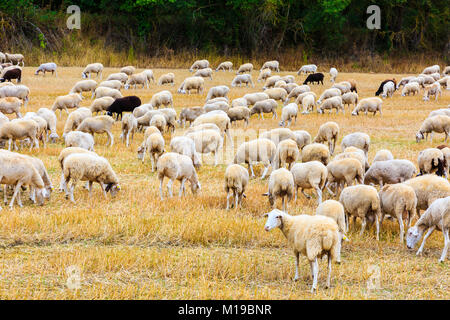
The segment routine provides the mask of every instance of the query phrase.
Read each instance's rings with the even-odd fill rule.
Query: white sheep
[[[434,66],[427,67],[423,70],[422,74],[427,74],[440,73],[440,66],[438,65],[432,65]]]
[[[249,83],[253,88],[254,86],[254,85],[250,74],[242,74],[238,75],[233,79],[231,83],[231,87],[235,87],[237,86],[241,87],[243,85],[241,84],[246,84],[247,87],[249,87]]]
[[[82,107],[70,113],[65,123],[62,137],[65,138],[66,134],[74,130],[80,125],[83,120],[87,118],[92,116],[92,111],[88,108]]]
[[[78,131],[90,133],[93,137],[95,133],[106,133],[108,137],[107,145],[113,146],[114,141],[114,137],[112,134],[111,130],[115,120],[111,117],[106,115],[100,115],[102,116],[89,117],[83,120],[77,128],[77,132]]]
[[[416,143],[423,139],[427,140],[429,132],[431,137],[431,143],[433,140],[433,132],[440,133],[444,133],[445,137],[444,142],[446,142],[449,134],[450,134],[450,117],[443,115],[438,115],[426,118],[423,122],[419,130],[416,134]]]
[[[219,85],[221,86],[215,86],[210,88],[207,95],[206,100],[207,101],[217,97],[226,97],[228,93],[230,90],[228,86],[224,85]]]
[[[50,72],[55,75],[56,78],[57,76],[57,66],[55,63],[51,62],[49,63],[45,63],[41,64],[35,72],[34,74],[37,75],[41,72],[42,72],[44,77],[46,72]]]
[[[177,92],[182,94],[186,94],[186,91],[189,95],[191,90],[197,90],[197,94],[202,94],[204,89],[204,79],[201,77],[193,76],[195,77],[189,77],[184,80],[177,91]]]
[[[266,89],[274,87],[274,86],[277,82],[281,80],[281,76],[277,75],[273,76],[271,76],[267,78],[263,87],[263,90]]]
[[[239,74],[237,75],[244,73],[248,72],[248,74],[249,72],[250,74],[253,69],[253,64],[251,63],[247,63],[240,65],[240,66],[236,74]]]
[[[263,163],[265,168],[261,177],[263,180],[273,162],[274,157],[276,152],[276,146],[271,140],[263,138],[258,138],[241,144],[238,148],[233,162],[236,164],[243,163],[243,162],[247,163],[251,172],[251,178],[255,177],[253,169],[252,162],[259,161]]]
[[[60,110],[60,119],[62,115],[62,110],[64,110],[69,114],[68,108],[79,108],[79,104],[81,103],[82,99],[82,98],[81,94],[75,93],[74,93],[62,96],[58,96],[52,106],[52,111],[56,113],[57,110]]]
[[[200,158],[199,157],[196,151],[195,143],[192,139],[185,136],[176,136],[178,137],[173,137],[170,142],[170,146],[171,152],[172,152],[184,155],[189,157],[192,161],[195,168],[200,168],[201,164]]]
[[[300,105],[304,106],[303,107],[302,115],[303,114],[308,114],[308,113],[313,111],[316,103],[315,102],[315,95],[312,94],[308,92],[308,93],[303,94],[299,95],[299,96],[296,101],[301,99],[299,98],[302,97]]]
[[[381,161],[392,160],[394,159],[394,157],[391,152],[390,150],[384,149],[380,149],[382,150],[378,150],[373,160],[373,162]]]
[[[135,73],[136,69],[134,66],[125,66],[120,69],[120,72],[123,73],[127,74],[129,76]]]
[[[126,73],[120,72],[118,73],[114,73],[109,75],[106,80],[117,80],[121,81],[121,83],[125,84],[128,79],[128,75]]]
[[[298,188],[300,188],[302,193],[308,200],[312,197],[305,193],[304,189],[314,189],[317,194],[318,204],[322,203],[322,191],[326,183],[328,174],[327,167],[318,161],[311,161],[304,163],[297,163],[291,168],[291,172],[293,176],[294,180],[295,188],[295,201],[297,200]]]
[[[149,83],[151,83],[151,81],[155,82],[154,73],[153,75],[153,70],[149,69],[146,69],[141,72],[141,73],[146,75],[147,77],[148,84]]]
[[[104,97],[95,99],[89,107],[90,110],[93,115],[94,113],[98,115],[98,113],[104,113],[102,112],[107,110],[107,109],[115,100],[114,98],[107,96]]]
[[[269,97],[271,99],[278,100],[282,102],[284,102],[287,98],[288,95],[286,90],[282,88],[269,88],[271,89],[267,89],[263,92],[266,93]]]
[[[65,181],[64,176],[64,162],[65,158],[66,158],[72,154],[77,153],[86,153],[91,154],[95,156],[99,156],[95,152],[87,150],[83,148],[77,147],[67,147],[62,150],[61,151],[58,157],[58,161],[60,165],[61,170],[61,174],[59,190],[61,192],[65,191],[66,189]],[[89,184],[87,181],[85,188],[89,190]]]
[[[307,92],[311,92],[311,90],[309,86],[307,85],[300,85],[296,87],[288,94],[287,101],[285,101],[285,105],[291,98],[293,98],[297,99],[299,95],[303,94]]]
[[[203,114],[196,118],[192,124],[192,128],[193,127],[203,124],[213,124],[217,125],[220,129],[221,135],[223,137],[225,133],[232,148],[234,144],[230,132],[231,127],[231,123],[230,119],[226,113],[222,111],[214,111]]]
[[[171,92],[167,90],[165,90],[154,94],[151,99],[149,103],[152,108],[158,108],[162,105],[166,107],[169,105],[173,108],[173,97]]]
[[[232,71],[233,63],[230,61],[226,61],[221,63],[220,63],[216,69],[215,71],[223,70],[224,71],[229,70],[227,71]]]
[[[342,95],[342,99],[344,107],[346,106],[344,105],[349,105],[349,106],[353,104],[355,108],[358,103],[358,94],[355,92],[347,92]]]
[[[447,197],[435,200],[419,219],[414,226],[407,231],[407,248],[412,249],[420,239],[425,231],[427,231],[419,248],[416,254],[420,255],[423,251],[424,246],[427,239],[435,229],[442,231],[444,238],[444,248],[440,258],[439,262],[443,263],[446,259],[450,244],[449,232],[450,226],[450,197]]]
[[[56,128],[57,120],[55,113],[51,110],[47,108],[41,108],[35,113],[39,116],[46,120],[47,124],[47,138],[53,143],[55,143],[59,138]],[[49,135],[48,130],[50,130],[50,134]]]
[[[414,95],[420,91],[420,85],[416,82],[411,82],[413,83],[409,83],[405,84],[401,94],[403,96],[409,95],[408,96],[411,94]]]
[[[69,93],[69,94],[76,93],[82,94],[82,92],[89,92],[89,90],[92,94],[91,98],[93,98],[97,87],[97,82],[94,80],[80,80],[72,87]]]
[[[173,86],[175,85],[175,74],[173,73],[169,73],[161,75],[159,79],[158,80],[158,85],[162,85],[169,84]]]
[[[219,151],[222,147],[223,143],[223,139],[219,132],[215,130],[210,130],[205,130],[197,131],[186,134],[186,137],[190,138],[194,141],[196,148],[196,152],[201,153],[207,154],[208,153],[212,153],[215,159],[214,164],[216,166],[218,165],[219,155]]]
[[[408,83],[412,80],[416,78],[415,76],[409,76],[402,78],[397,84],[396,89],[398,89],[402,86],[406,85]]]
[[[107,87],[113,89],[120,90],[122,86],[122,82],[118,80],[107,80],[103,81],[97,86],[102,87]]]
[[[159,158],[164,152],[164,148],[165,144],[164,139],[160,133],[154,133],[148,136],[143,142],[141,146],[137,149],[138,158],[144,162],[146,152],[148,151],[151,160],[152,172],[154,172],[156,164]]]
[[[323,114],[324,114],[324,110],[330,110],[330,114],[332,111],[332,109],[336,109],[336,113],[337,115],[340,109],[345,114],[345,110],[342,99],[340,96],[335,96],[333,97],[327,98],[322,104],[317,107],[318,113]]]
[[[196,60],[191,66],[189,69],[189,72],[193,72],[195,70],[207,68],[209,67],[209,61],[207,60]]]
[[[227,203],[226,210],[229,210],[230,206],[229,203],[232,196],[234,197],[235,203],[234,205],[235,209],[238,209],[242,202],[242,198],[245,197],[245,190],[247,186],[249,179],[249,175],[247,170],[243,166],[236,164],[230,164],[226,169],[224,178],[225,182],[225,191],[227,195]]]
[[[166,128],[167,123],[166,119],[163,114],[158,113],[154,115],[153,115],[149,123],[150,126],[155,126],[162,134],[164,131],[165,126]]]
[[[318,143],[313,143],[305,146],[302,150],[302,162],[317,161],[319,161],[325,165],[329,164],[330,158],[330,153],[328,147],[322,144]]]
[[[82,73],[82,78],[84,79],[89,78],[90,80],[92,72],[97,74],[97,79],[99,76],[101,80],[102,78],[102,72],[104,67],[103,66],[101,63],[91,63],[93,64],[88,64],[85,68]]]
[[[325,123],[320,126],[317,134],[313,141],[315,143],[321,143],[328,142],[328,146],[330,151],[330,154],[333,155],[335,148],[336,142],[338,138],[339,132],[339,126],[336,122],[330,121]]]
[[[450,196],[450,184],[447,179],[438,176],[433,174],[424,175],[412,178],[404,182],[403,183],[413,188],[416,194],[417,200],[417,204],[416,208],[418,213],[422,210],[426,210],[436,199],[442,198]]]
[[[281,120],[279,124],[281,126],[285,126],[289,127],[291,124],[293,118],[294,118],[294,122],[295,124],[297,119],[298,113],[298,107],[296,103],[290,103],[282,108]]]
[[[367,159],[367,156],[370,144],[370,137],[365,133],[359,132],[355,132],[344,136],[344,137],[341,143],[341,147],[343,151],[344,150],[348,147],[352,146],[357,148],[363,150],[366,157]]]
[[[203,78],[210,78],[211,81],[212,79],[213,70],[210,68],[203,68],[205,69],[201,69],[197,70],[194,76],[202,77]]]
[[[334,83],[338,74],[338,72],[336,68],[332,67],[329,72],[330,74],[330,82]]]
[[[425,93],[424,91],[423,101],[428,101],[430,100],[430,96],[435,96],[435,101],[437,101],[439,96],[443,96],[442,95],[441,87],[439,82],[434,82],[434,83],[425,87]]]
[[[4,140],[8,139],[8,149],[10,152],[12,141],[16,150],[19,150],[16,144],[16,140],[31,139],[30,150],[31,151],[34,145],[39,150],[39,145],[37,137],[39,129],[39,124],[35,121],[30,119],[26,120],[22,119],[15,119],[9,122],[5,122],[0,128],[0,140]]]
[[[341,90],[337,88],[330,88],[325,90],[324,90],[321,95],[317,101],[317,104],[321,104],[323,100],[333,97],[337,96],[341,96],[342,94]]]
[[[287,163],[289,171],[292,166],[297,160],[299,157],[299,150],[296,141],[292,139],[287,139],[280,142],[277,146],[277,148],[273,162],[274,168],[275,169],[282,167],[284,168]]]
[[[308,65],[304,65],[298,70],[297,74],[300,75],[303,71],[305,74],[310,73],[316,73],[317,69],[317,66],[314,64],[310,64]]]
[[[268,69],[265,69],[261,70],[259,75],[257,79],[257,82],[266,81],[271,75],[272,70],[267,68]]]
[[[283,211],[286,211],[288,204],[292,199],[294,192],[294,181],[293,176],[291,172],[284,168],[280,168],[275,170],[270,174],[268,186],[268,192],[262,195],[268,197],[269,202],[272,207],[275,208],[277,198],[281,198]]]
[[[231,108],[233,108],[239,106],[247,107],[248,106],[247,103],[247,99],[246,99],[242,97],[243,98],[237,98],[233,100],[232,100],[231,104]]]
[[[373,112],[373,117],[378,111],[382,116],[382,103],[383,103],[382,99],[381,99],[377,97],[371,97],[367,98],[361,99],[352,112],[352,116],[358,116],[360,112],[364,112],[366,116],[369,112]],[[388,82],[391,83],[393,82]]]
[[[148,77],[147,79],[147,74],[141,73],[137,73],[139,74],[134,74],[130,75],[124,87],[125,89],[129,89],[130,87],[134,85],[134,89],[138,88],[137,87],[137,85],[142,85],[142,89],[146,88],[145,87],[149,88]]]
[[[18,98],[14,97],[6,97],[4,98],[0,98],[0,111],[4,114],[10,114],[15,113],[17,118],[21,118],[22,116],[20,112],[20,109],[22,105],[22,101]]]
[[[258,93],[253,93],[245,94],[243,97],[243,99],[245,99],[247,103],[247,107],[248,105],[249,107],[255,104],[256,102],[264,100],[269,99],[269,97],[266,93],[262,92],[256,92]]]
[[[24,67],[24,56],[21,54],[10,54],[5,52],[5,61],[10,62],[13,64],[18,65],[20,64],[18,63],[22,63],[22,67]]]
[[[298,264],[299,266],[299,254],[301,253],[306,256],[310,264],[313,281],[311,292],[313,293],[317,288],[319,266],[318,259],[326,255],[328,258],[328,273],[326,287],[330,288],[330,281],[332,261],[337,260],[340,264],[340,244],[338,226],[334,220],[325,216],[316,216],[304,215],[292,216],[280,210],[275,209],[270,212],[263,215],[268,219],[265,225],[265,230],[269,231],[277,227],[283,232],[289,243],[293,248],[296,261],[295,281],[299,280]]]
[[[263,65],[260,70],[261,71],[265,69],[269,69],[275,71],[280,72],[279,66],[279,62],[277,60],[274,60],[270,61],[266,61]]]
[[[128,147],[129,145],[129,141],[130,135],[131,133],[131,141],[133,141],[135,131],[137,130],[137,121],[133,114],[125,114],[122,119],[122,132],[121,137],[123,141],[126,141],[126,146]]]
[[[439,109],[431,111],[428,116],[428,118],[438,115],[443,115],[450,116],[450,108],[442,108],[444,109]]]
[[[268,99],[266,100],[259,101],[254,104],[254,105],[250,110],[250,117],[254,114],[259,114],[261,118],[261,120],[264,120],[263,113],[272,113],[272,119],[277,117],[277,115],[276,110],[278,106],[277,102],[273,99]]]
[[[381,188],[385,184],[391,184],[400,183],[410,179],[416,175],[417,169],[411,161],[403,159],[392,159],[394,160],[377,161],[372,164],[365,174],[364,179],[364,184],[379,184]]]
[[[337,222],[340,238],[341,244],[342,246],[342,240],[348,240],[345,235],[347,227],[346,228],[345,213],[344,208],[342,204],[335,200],[327,200],[319,204],[314,215],[319,216],[325,216],[330,218]],[[339,251],[339,257],[340,255],[340,249]]]
[[[330,162],[327,166],[328,175],[327,182],[327,189],[330,193],[332,195],[336,194],[339,195],[340,190],[344,188],[345,185],[350,186],[352,185],[354,181],[360,184],[362,183],[364,175],[364,170],[361,162],[354,158],[345,158],[343,159],[336,159]],[[332,184],[336,185],[334,194],[330,189],[329,185]]]
[[[418,158],[418,162],[420,174],[427,174],[431,173],[444,174],[447,178],[447,171],[440,172],[445,166],[446,161],[444,155],[442,151],[436,148],[428,148],[419,152]]]
[[[395,91],[395,85],[393,81],[388,81],[390,82],[386,82],[383,86],[383,92],[381,93],[381,97],[385,98],[390,97],[392,97]]]
[[[228,117],[230,118],[230,122],[231,124],[234,122],[242,120],[244,121],[246,127],[248,126],[250,117],[250,110],[245,106],[237,106],[233,108],[230,108],[227,112]]]
[[[90,151],[94,151],[94,139],[92,135],[88,133],[77,131],[70,131],[64,138],[66,147],[77,147],[85,149]]]
[[[95,89],[94,94],[92,98],[101,98],[107,96],[109,96],[115,99],[122,98],[123,96],[120,91],[116,89],[112,89],[107,87],[99,87]]]
[[[24,102],[24,108],[26,107],[29,100],[30,90],[27,86],[23,85],[7,85],[9,86],[0,87],[0,98],[9,97],[16,97],[20,99]]]

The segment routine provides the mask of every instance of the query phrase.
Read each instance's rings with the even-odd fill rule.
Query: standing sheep
[[[298,114],[298,107],[296,103],[290,103],[282,108],[281,121],[280,120],[279,126],[285,126],[289,127],[291,124],[293,117],[294,119],[294,123],[296,122]]]
[[[142,160],[142,163],[144,163],[145,155],[148,150],[148,154],[149,152],[152,168],[152,172],[155,172],[155,167],[158,161],[160,156],[164,153],[164,148],[165,144],[164,139],[160,133],[156,132],[148,136],[144,141],[137,151],[138,155],[138,159]]]
[[[291,172],[293,176],[294,180],[295,188],[295,201],[297,200],[298,188],[300,188],[302,193],[308,200],[312,197],[305,193],[304,189],[314,189],[317,194],[318,204],[322,203],[322,191],[326,183],[328,173],[327,169],[325,165],[318,161],[311,161],[304,163],[297,163],[291,168]]]
[[[97,87],[97,82],[94,80],[80,80],[72,87],[69,93],[69,94],[76,93],[82,94],[82,92],[89,92],[89,90],[92,94],[91,98],[93,98]]]
[[[366,157],[367,159],[367,156],[370,144],[370,137],[365,133],[359,132],[355,132],[344,136],[344,137],[341,143],[341,147],[343,151],[344,150],[348,147],[352,146],[357,148],[363,150]]]
[[[189,69],[189,72],[194,72],[192,71],[197,70],[207,68],[209,67],[209,61],[207,60],[196,60],[191,66]]]
[[[236,74],[239,74],[237,75],[244,73],[248,72],[248,74],[249,72],[250,74],[253,69],[253,64],[249,63],[244,63],[246,64],[242,64],[239,68]]]
[[[417,169],[411,161],[402,159],[392,159],[394,160],[377,161],[372,164],[365,174],[364,179],[364,184],[378,184],[381,188],[385,184],[391,184],[400,183],[410,179],[416,175]]]
[[[410,179],[404,182],[405,185],[411,186],[414,190],[416,194],[417,200],[417,212],[420,217],[420,210],[425,210],[437,199],[446,197],[450,196],[450,184],[446,179],[433,175],[428,174]]]
[[[445,137],[444,142],[447,142],[447,139],[450,133],[450,117],[443,115],[437,115],[435,116],[426,118],[423,122],[419,130],[416,134],[416,141],[417,143],[424,138],[427,142],[428,134],[431,133],[431,143],[433,140],[433,132],[440,133],[444,133]]]
[[[77,128],[77,132],[78,131],[90,133],[93,137],[95,133],[106,133],[108,137],[108,141],[107,141],[106,145],[110,144],[112,147],[114,142],[114,137],[112,134],[111,130],[115,120],[111,117],[102,115],[104,116],[89,117],[83,120]]]
[[[175,85],[175,77],[174,73],[169,73],[161,75],[159,79],[158,80],[158,85],[162,85],[169,84],[173,86]]]
[[[126,141],[126,145],[128,148],[129,144],[129,138],[131,133],[131,141],[133,141],[135,131],[137,130],[137,121],[133,114],[127,114],[123,117],[122,122],[122,132],[121,137],[123,141]]]
[[[227,71],[232,71],[233,63],[230,61],[226,61],[221,63],[220,63],[216,69],[215,71],[223,70],[224,71],[229,70]]]
[[[99,76],[101,80],[102,78],[102,72],[104,67],[103,66],[101,63],[91,63],[93,64],[88,64],[85,68],[82,73],[82,78],[84,79],[89,78],[90,80],[92,72],[93,73],[96,73],[98,79]]]
[[[57,76],[57,66],[55,63],[51,62],[49,63],[45,63],[41,64],[35,72],[34,74],[38,76],[40,72],[42,72],[44,77],[46,72],[51,72],[56,78]]]
[[[186,78],[180,86],[177,92],[182,94],[186,94],[186,91],[189,95],[191,90],[197,90],[197,94],[202,94],[204,89],[204,79],[201,77],[193,76],[195,77],[190,77]]]
[[[264,196],[268,196],[269,202],[272,207],[275,208],[277,199],[279,196],[282,200],[282,205],[283,211],[286,211],[288,204],[291,200],[294,193],[294,181],[292,173],[284,168],[280,168],[275,170],[270,174],[268,186],[268,192],[262,195]]]
[[[359,112],[364,112],[367,116],[368,112],[373,112],[373,117],[378,111],[382,116],[382,101],[380,98],[376,97],[370,97],[372,98],[367,98],[361,99],[359,103],[357,105],[352,112],[352,116],[360,115],[359,114]]]
[[[317,134],[313,141],[315,143],[321,143],[328,142],[328,146],[330,151],[330,155],[333,155],[335,148],[336,142],[338,138],[339,132],[339,125],[335,122],[330,121],[321,125]]]
[[[263,163],[265,168],[261,177],[262,180],[267,173],[270,165],[272,165],[275,156],[276,150],[276,146],[271,140],[263,138],[252,140],[242,144],[238,147],[233,163],[238,164],[243,162],[247,163],[251,172],[251,178],[255,177],[252,164],[253,161],[259,161]]]
[[[225,191],[227,195],[227,205],[226,210],[229,210],[230,206],[229,204],[231,196],[234,196],[235,204],[234,206],[237,210],[242,203],[242,198],[245,197],[245,190],[249,180],[249,175],[247,170],[243,166],[236,164],[230,164],[227,168],[225,172]]]
[[[328,147],[322,144],[317,143],[313,143],[305,146],[302,151],[302,162],[317,161],[319,161],[325,165],[329,164],[330,158],[330,153]]]
[[[254,86],[254,85],[250,74],[242,74],[238,75],[233,79],[231,83],[231,87],[235,87],[237,86],[241,87],[243,85],[241,84],[246,84],[246,87],[249,87],[249,83],[253,88]]]
[[[278,144],[277,148],[273,162],[275,170],[281,167],[284,168],[287,163],[289,171],[292,166],[297,160],[299,157],[299,152],[298,147],[296,141],[291,139],[287,139],[282,141]]]
[[[309,73],[313,73],[314,74],[317,70],[317,66],[314,64],[310,64],[308,65],[304,65],[298,70],[297,74],[299,75],[304,72],[305,74]]]

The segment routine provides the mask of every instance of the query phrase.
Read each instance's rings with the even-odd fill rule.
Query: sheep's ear
[[[105,189],[106,192],[109,192],[112,187],[112,185],[114,184],[111,183],[107,184],[107,185]]]
[[[262,196],[269,196],[269,193],[263,193]]]

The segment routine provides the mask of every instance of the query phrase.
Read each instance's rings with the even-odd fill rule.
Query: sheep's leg
[[[301,190],[302,193],[308,200],[311,199],[311,196],[305,193],[304,189],[302,187]]]
[[[296,186],[294,192],[294,201],[296,202],[297,201],[298,191],[298,186]]]
[[[380,225],[379,221],[378,216],[375,216],[376,232],[376,240],[379,241]]]
[[[184,186],[186,179],[187,178],[183,178],[180,185],[179,196],[180,197],[182,197]]]
[[[449,229],[447,228],[445,228],[441,231],[443,231],[444,239],[444,248],[441,256],[439,260],[439,262],[444,262],[446,258],[448,251],[450,243],[449,233]]]
[[[70,201],[73,203],[75,203],[73,194],[77,183],[77,180],[73,179],[71,185],[69,193],[70,191]]]
[[[298,251],[294,251],[295,259],[296,260],[295,265],[296,269],[295,274],[294,281],[298,281],[299,277],[299,253]]]
[[[430,142],[433,142],[433,136],[434,132],[432,131],[430,135],[430,139],[431,137]]]
[[[8,151],[11,151],[12,138],[10,138],[8,142]]]
[[[93,196],[92,195],[92,189],[93,181],[88,181],[88,185],[89,197]]]
[[[317,193],[318,199],[318,204],[321,204],[322,202],[322,190],[318,187],[315,188]]]
[[[20,189],[17,195],[17,202],[19,206],[20,207],[22,208],[23,206],[21,198],[21,192]]]
[[[331,263],[332,261],[331,256],[332,255],[328,254],[328,273],[327,277],[326,288],[330,288],[331,274]]]
[[[172,189],[173,181],[174,180],[170,179],[169,180],[167,187],[169,195],[169,197],[173,197]]]
[[[400,230],[400,243],[403,244],[404,234],[404,226],[402,218],[402,215],[401,214],[397,216],[398,221]]]
[[[23,183],[19,181],[16,185],[15,190],[14,188],[14,192],[9,205],[10,207],[11,210],[13,207],[14,202],[17,195],[20,190],[20,188],[22,184]]]
[[[248,164],[248,165],[251,172],[251,177],[254,178],[255,176],[253,169],[253,167],[250,161]]]
[[[265,179],[263,178],[265,177],[267,173],[269,168],[269,164],[268,163],[265,167],[265,168],[262,175],[261,179]]]
[[[435,227],[436,226],[431,226],[433,227],[430,227],[425,235],[421,245],[416,254],[417,255],[418,255],[422,254],[425,243],[427,239],[431,234],[434,231]]]
[[[237,191],[237,190],[234,191],[235,203],[235,208],[236,210],[239,209],[239,205],[240,205],[242,199],[242,195],[240,195]]]
[[[160,177],[160,184],[159,188],[161,201],[163,200],[163,182],[164,178],[161,179]]]
[[[107,201],[107,193],[105,189],[105,185],[103,183],[99,182],[100,185],[104,195],[104,196]]]
[[[282,199],[282,208],[285,213],[286,211],[286,205],[285,196],[283,196]]]
[[[310,262],[311,269],[313,280],[312,288],[311,289],[311,293],[314,293],[317,288],[318,272],[318,261],[317,256],[313,262]]]
[[[232,193],[228,192],[227,193],[227,203],[226,210],[229,210],[229,201],[232,195]]]
[[[114,142],[114,138],[112,134],[110,133],[112,132],[106,131],[107,134],[109,139],[108,139],[110,142],[110,146],[113,146]],[[107,144],[108,146],[108,143]]]
[[[363,217],[362,220],[360,235],[361,236],[362,236],[366,226],[367,220],[366,222],[366,217]]]

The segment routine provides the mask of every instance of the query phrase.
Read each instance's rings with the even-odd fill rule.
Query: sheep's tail
[[[321,180],[319,184],[319,188],[322,190],[323,190],[327,181],[328,172],[327,171],[323,171],[321,175]]]

